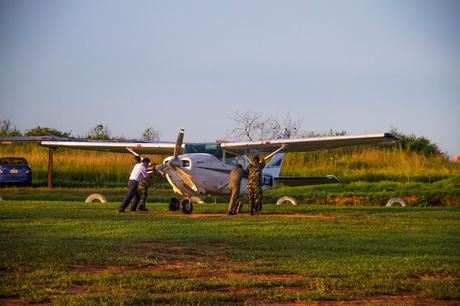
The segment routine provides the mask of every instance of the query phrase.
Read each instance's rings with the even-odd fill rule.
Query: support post
[[[49,148],[48,161],[48,188],[52,188],[53,170],[53,156],[54,150],[53,148]]]

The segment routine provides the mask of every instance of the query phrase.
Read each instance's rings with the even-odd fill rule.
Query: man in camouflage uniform
[[[250,210],[250,214],[253,215],[255,211],[260,211],[262,208],[262,170],[265,166],[264,161],[260,162],[259,156],[255,156],[251,164],[249,165],[248,170],[249,173],[247,187],[249,204]]]
[[[153,163],[151,168],[148,169],[148,175],[141,180],[138,185],[138,191],[140,195],[140,202],[139,211],[149,211],[146,207],[146,199],[148,194],[148,190],[152,183],[154,178],[158,173],[156,169],[155,168],[156,164]]]

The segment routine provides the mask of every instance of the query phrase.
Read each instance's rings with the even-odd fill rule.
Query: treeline
[[[61,131],[53,128],[38,126],[26,130],[22,132],[11,123],[9,119],[0,120],[0,137],[29,136],[43,136],[72,137],[91,140],[115,140],[120,141],[128,139],[122,136],[113,136],[108,127],[102,124],[98,124],[92,128],[84,135],[72,135],[72,131]],[[144,141],[158,141],[160,138],[160,133],[157,129],[150,127],[145,129],[140,138]]]
[[[293,138],[332,136],[340,136],[347,135],[347,132],[343,130],[339,131],[331,130],[325,133],[302,130],[299,123],[292,120],[287,116],[282,123],[270,118],[265,118],[260,115],[246,112],[233,120],[239,125],[232,132],[235,139],[252,141],[255,140],[264,140],[264,134],[269,139],[280,138],[283,133],[287,133]],[[424,137],[419,137],[413,134],[407,134],[392,127],[391,132],[401,138],[401,142],[396,145],[408,152],[413,152],[427,156],[444,155],[439,147],[428,139]],[[0,137],[17,136],[49,136],[68,137],[73,136],[71,131],[61,131],[53,128],[37,126],[22,132],[12,125],[9,119],[0,121]],[[102,124],[98,124],[92,128],[83,136],[76,136],[74,137],[91,140],[114,140],[118,141],[127,140],[124,136],[112,136],[108,127]],[[141,136],[142,140],[147,141],[158,141],[160,138],[160,132],[152,126],[145,129]],[[285,126],[284,132],[282,126]]]

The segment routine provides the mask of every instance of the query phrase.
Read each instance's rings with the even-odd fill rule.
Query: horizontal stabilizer
[[[275,181],[284,185],[289,186],[300,186],[313,185],[326,184],[341,183],[341,181],[336,177],[332,175],[326,175],[328,176],[320,177],[280,177],[274,178]]]

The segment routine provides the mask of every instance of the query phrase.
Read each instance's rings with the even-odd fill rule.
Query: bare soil
[[[206,244],[199,244],[158,243],[154,242],[140,244],[134,247],[136,251],[145,258],[145,264],[140,266],[134,265],[73,265],[68,267],[68,273],[121,273],[152,272],[169,275],[193,283],[205,283],[210,279],[228,281],[229,285],[217,286],[204,289],[207,293],[231,294],[240,297],[246,304],[291,305],[373,305],[377,304],[392,305],[460,305],[459,300],[443,301],[426,298],[409,293],[403,293],[396,295],[354,296],[351,300],[343,301],[293,302],[289,303],[269,298],[278,294],[294,295],[309,290],[301,284],[311,279],[308,275],[292,274],[258,273],[256,268],[266,265],[261,261],[239,261],[232,258],[233,247],[224,243]],[[65,290],[65,294],[76,295],[84,295],[91,291],[89,286],[73,284]],[[0,305],[18,306],[19,305],[26,305],[20,298],[0,298]],[[419,279],[432,278],[443,278],[442,274],[432,274],[428,275],[420,275]],[[246,286],[232,285],[234,280],[234,284],[242,284],[246,280],[254,282],[254,286]],[[166,297],[174,293],[166,292],[153,293],[159,297]],[[307,218],[322,218],[325,216],[311,215],[301,215]],[[338,295],[349,296],[346,292],[333,292]],[[200,294],[200,292],[191,290],[185,292],[189,293]],[[194,217],[204,216],[208,217],[210,214],[198,214]],[[287,217],[297,218],[297,215],[281,215]],[[227,216],[223,214],[211,214],[212,216]]]
[[[440,301],[421,297],[406,293],[394,296],[390,295],[359,296],[347,301],[328,301],[287,303],[260,297],[260,291],[268,290],[290,294],[307,290],[300,285],[291,285],[297,282],[301,284],[302,280],[307,280],[309,276],[298,274],[278,274],[245,272],[251,267],[262,265],[262,263],[232,260],[229,254],[233,247],[225,244],[210,244],[206,245],[163,243],[145,243],[136,246],[136,251],[146,258],[147,262],[151,261],[152,265],[140,266],[107,265],[103,266],[85,265],[75,265],[68,268],[72,272],[92,273],[99,272],[107,272],[116,273],[142,271],[162,272],[186,276],[189,282],[202,282],[214,278],[226,280],[249,280],[263,283],[278,282],[282,285],[244,288],[233,286],[206,289],[207,293],[217,292],[222,293],[231,293],[243,297],[246,303],[253,304],[288,305],[367,305],[371,304],[400,305],[410,304],[421,305],[459,305],[459,301]],[[86,289],[82,286],[73,286],[66,292],[72,294],[82,294]],[[295,215],[283,215],[283,217],[298,217]],[[210,214],[199,214],[194,217],[206,216]],[[212,216],[223,216],[223,214],[211,214]],[[435,275],[420,277],[437,277]],[[313,215],[309,217],[319,217]],[[282,286],[283,282],[287,284]]]

